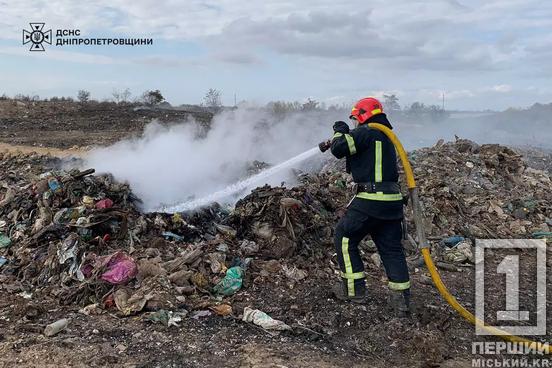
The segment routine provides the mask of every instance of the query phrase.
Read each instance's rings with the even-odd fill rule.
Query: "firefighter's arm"
[[[332,139],[331,146],[331,151],[334,156],[339,159],[345,157],[349,157],[356,154],[356,149],[354,139],[350,133],[349,126],[345,122],[341,121],[335,122],[333,127],[334,131],[334,135]]]

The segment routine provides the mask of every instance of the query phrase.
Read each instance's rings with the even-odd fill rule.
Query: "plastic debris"
[[[243,279],[244,271],[242,267],[236,266],[228,269],[225,276],[213,289],[214,293],[225,295],[231,295],[240,290],[243,283]]]
[[[240,246],[240,250],[242,251],[245,256],[249,256],[257,254],[259,250],[259,246],[256,242],[248,240],[243,240]]]
[[[265,329],[270,330],[276,330],[280,331],[287,330],[291,330],[292,328],[283,322],[279,320],[274,319],[265,313],[257,309],[252,309],[245,306],[242,319],[243,321],[253,323]]]
[[[64,330],[68,325],[70,320],[68,319],[61,319],[59,320],[46,326],[44,330],[44,335],[48,337],[54,336],[55,335]]]
[[[212,315],[212,312],[208,310],[201,310],[193,312],[193,313],[191,317],[193,319],[199,320],[197,319],[208,317]]]
[[[90,208],[94,206],[94,198],[85,195],[85,196],[82,197],[82,203],[85,207]]]
[[[306,278],[307,277],[307,273],[303,270],[300,269],[295,266],[289,267],[285,264],[282,268],[287,278],[288,278],[296,282],[298,282]]]
[[[474,255],[472,250],[471,241],[464,240],[456,244],[454,247],[446,249],[443,257],[445,261],[453,263],[463,263],[467,262],[474,263]]]
[[[146,319],[152,322],[156,323],[160,323],[169,327],[173,326],[178,327],[178,323],[182,321],[182,320],[187,314],[187,312],[175,312],[162,309],[157,311],[148,313],[145,316]]]
[[[137,266],[133,258],[124,253],[119,251],[109,256],[102,258],[99,262],[101,268],[105,267],[106,271],[101,276],[102,280],[112,284],[122,284],[126,283],[131,279],[135,277],[137,273]]]
[[[61,191],[61,185],[58,180],[54,177],[50,177],[48,180],[48,186],[52,192],[56,193]]]
[[[443,243],[445,246],[450,248],[455,246],[457,244],[465,239],[464,237],[456,235],[457,236],[452,236],[445,239],[443,239]]]
[[[109,208],[113,207],[113,202],[111,199],[107,198],[99,201],[95,204],[95,208],[98,209],[109,209]]]
[[[183,239],[183,237],[174,233],[167,231],[166,231],[162,233],[162,235],[165,239],[169,240],[182,241]]]
[[[0,234],[0,248],[6,248],[10,247],[11,243],[12,243],[11,239],[7,236],[1,233]]]

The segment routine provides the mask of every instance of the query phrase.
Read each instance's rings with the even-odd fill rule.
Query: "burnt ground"
[[[142,133],[145,125],[156,119],[160,122],[180,122],[193,119],[204,125],[208,125],[212,117],[211,113],[168,109],[152,108],[145,108],[135,104],[125,104],[119,105],[108,102],[92,102],[85,104],[64,101],[48,102],[41,101],[29,102],[6,100],[0,100],[0,142],[16,145],[47,147],[55,148],[86,147],[111,144],[125,138]]]
[[[345,367],[471,367],[472,341],[499,341],[498,338],[476,336],[473,327],[448,306],[431,283],[424,267],[412,267],[413,295],[416,312],[410,319],[395,318],[387,306],[384,271],[366,257],[365,263],[368,267],[370,300],[366,306],[339,302],[331,297],[330,288],[336,280],[334,273],[335,262],[309,269],[308,278],[296,284],[278,273],[263,270],[262,264],[255,261],[248,271],[244,288],[235,295],[223,299],[233,307],[233,315],[223,317],[215,314],[205,317],[191,318],[197,310],[184,303],[178,307],[190,313],[176,326],[169,327],[147,321],[141,314],[122,318],[108,311],[90,315],[79,313],[80,305],[63,306],[53,299],[43,298],[21,284],[12,282],[0,275],[0,367],[104,367]],[[134,111],[131,106],[90,106],[84,109],[76,104],[57,105],[39,103],[31,108],[13,105],[0,104],[0,141],[4,143],[61,148],[108,144],[138,132],[153,118],[180,120],[191,116],[185,112]],[[440,270],[445,284],[466,308],[474,311],[474,265],[460,268],[459,272]],[[294,331],[274,333],[240,320],[240,315],[246,306],[260,309],[292,326]],[[504,282],[504,274],[491,274],[486,282],[492,289],[488,310],[503,308],[505,299],[500,295]],[[535,293],[530,285],[534,279],[528,266],[522,273],[520,298],[522,306],[532,307]],[[66,330],[52,337],[43,336],[44,327],[61,318],[69,318],[71,322]],[[307,269],[308,260],[288,259],[282,263],[294,262]],[[540,337],[542,341],[550,340],[550,335]],[[327,250],[331,251],[331,244],[322,244]],[[206,300],[205,309],[213,302]]]

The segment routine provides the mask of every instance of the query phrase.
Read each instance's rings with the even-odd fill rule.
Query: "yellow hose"
[[[431,257],[429,249],[429,244],[426,239],[422,218],[422,212],[415,181],[412,169],[405,150],[393,131],[383,125],[375,123],[369,123],[368,126],[381,131],[390,139],[399,155],[403,167],[405,172],[407,184],[410,193],[413,206],[414,218],[419,242],[424,260],[434,283],[442,296],[453,309],[457,311],[460,315],[474,325],[484,329],[494,335],[499,336],[505,340],[518,343],[523,343],[527,344],[532,348],[546,353],[550,353],[549,345],[512,335],[507,332],[492,326],[485,325],[484,322],[476,318],[473,314],[463,307],[449,291],[443,282]]]

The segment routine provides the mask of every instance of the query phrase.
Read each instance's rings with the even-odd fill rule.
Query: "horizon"
[[[428,105],[441,105],[444,92],[447,110],[475,111],[530,107],[534,102],[547,103],[552,101],[552,89],[549,85],[551,39],[548,32],[552,23],[552,4],[533,1],[489,1],[482,5],[474,0],[431,0],[423,2],[399,1],[390,4],[381,0],[366,2],[337,2],[328,0],[295,4],[284,1],[272,1],[261,4],[220,1],[216,3],[192,1],[185,6],[168,1],[154,2],[148,0],[111,2],[103,1],[78,5],[66,0],[49,1],[38,7],[36,3],[27,0],[4,6],[0,19],[0,69],[0,93],[38,95],[42,97],[73,96],[81,89],[89,90],[94,98],[102,100],[109,97],[113,89],[129,89],[138,94],[147,89],[159,89],[172,104],[198,104],[209,87],[221,90],[224,105],[231,105],[235,98],[261,104],[280,100],[291,101],[312,98],[328,105],[349,103],[368,95],[397,94],[403,106],[418,101]],[[128,46],[100,45],[57,45],[57,30],[78,30],[81,38],[117,38],[151,40],[151,44]],[[52,29],[52,44],[44,44],[45,52],[30,52],[28,46],[22,44],[22,32],[29,29],[29,22],[44,22],[44,31]]]

